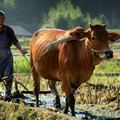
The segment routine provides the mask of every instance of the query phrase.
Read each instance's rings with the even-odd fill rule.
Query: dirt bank
[[[19,104],[15,103],[10,103],[2,101],[0,101],[0,120],[78,120],[77,118],[73,117],[60,113],[53,112],[49,110],[44,110],[40,108],[26,107],[23,103]],[[80,120],[80,118],[78,119]]]

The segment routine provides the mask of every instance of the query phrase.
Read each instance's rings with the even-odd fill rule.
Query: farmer
[[[9,26],[5,24],[4,23],[5,19],[5,15],[3,11],[1,9],[0,12],[0,78],[7,78],[5,79],[6,83],[6,88],[9,88],[7,89],[6,89],[5,96],[4,100],[8,100],[11,94],[11,91],[13,79],[13,58],[10,48],[13,43],[19,51],[23,54],[25,54],[28,52],[24,49],[22,49],[22,48],[19,43],[19,42],[14,33],[13,29]]]

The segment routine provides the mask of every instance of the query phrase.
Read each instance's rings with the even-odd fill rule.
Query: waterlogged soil
[[[92,104],[76,104],[75,107],[76,117],[71,117],[70,110],[67,115],[64,115],[63,112],[65,105],[65,97],[61,97],[61,109],[56,109],[53,104],[54,104],[54,100],[53,102],[54,97],[51,94],[47,95],[40,95],[40,99],[39,102],[40,106],[39,109],[35,107],[35,98],[33,96],[29,96],[21,95],[21,98],[17,98],[11,99],[10,103],[19,103],[19,105],[24,104],[23,109],[24,108],[25,108],[24,106],[28,106],[32,107],[29,109],[35,109],[31,111],[33,111],[34,112],[29,114],[34,114],[35,114],[36,118],[33,119],[38,119],[42,120],[42,118],[47,120],[56,120],[56,119],[60,120],[64,119],[66,120],[79,119],[101,120],[120,120],[120,110],[115,108],[113,108],[112,104],[110,108],[110,105],[109,107],[104,104],[96,104],[98,105]],[[19,116],[23,118],[30,119],[30,117],[29,115],[26,117],[25,118],[24,113],[21,113],[18,109],[18,112],[16,113],[12,113],[10,114],[15,114],[19,115],[16,117],[20,117]],[[0,112],[5,114],[3,109],[4,107],[0,104],[0,106],[2,106],[0,109]],[[47,118],[45,118],[45,115],[44,113],[46,113],[51,115],[51,117]],[[42,113],[42,115],[44,114],[44,116],[40,117],[36,112],[37,111],[41,116]],[[5,115],[1,115],[4,116],[7,118],[7,114]],[[1,93],[1,98],[2,100],[3,96]],[[5,106],[5,103],[8,104],[8,101],[4,103]],[[41,113],[41,114],[39,113],[38,111],[42,112]],[[28,110],[23,110],[24,112]],[[47,109],[47,112],[46,111]]]
[[[116,110],[116,108],[114,108],[111,106],[112,107],[107,107],[107,106],[103,104],[104,105],[96,104],[98,105],[90,104],[76,104],[75,106],[76,118],[89,119],[94,119],[94,120],[98,119],[96,120],[101,119],[99,120],[103,119],[107,119],[105,120],[110,119],[117,120],[117,119],[119,120],[120,118],[120,110]],[[52,95],[42,95],[40,99],[40,108],[45,109],[46,109],[59,113],[63,113],[63,112],[65,105],[65,97],[62,97],[61,100],[61,108],[60,110],[55,108],[53,105],[54,104],[53,99],[54,99]],[[28,103],[32,103],[35,104],[35,100],[34,98],[28,99],[30,98],[23,100]],[[69,109],[68,115],[72,115],[70,113],[70,111]]]

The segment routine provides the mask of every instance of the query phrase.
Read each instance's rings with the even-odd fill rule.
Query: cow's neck
[[[86,40],[84,44],[85,44],[86,49],[85,52],[86,50],[89,54],[87,55],[91,58],[92,66],[98,65],[102,60],[103,59],[100,59],[97,55],[96,57],[96,52],[97,52],[99,51],[95,50],[91,47],[90,46],[87,40]]]
[[[100,59],[95,56],[94,57],[91,50],[87,45],[85,40],[82,42],[84,43],[83,47],[84,45],[83,50],[84,54],[83,55],[83,59],[84,63],[83,61],[84,66],[83,73],[84,71],[86,75],[85,78],[82,78],[86,81],[85,82],[90,79],[90,77],[92,74],[95,67],[95,65],[99,64],[101,61]]]

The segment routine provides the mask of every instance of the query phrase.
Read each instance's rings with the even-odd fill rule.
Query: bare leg
[[[56,82],[56,81],[49,80],[49,86],[52,92],[55,97],[54,104],[56,107],[57,108],[61,108],[60,102],[60,98],[55,86]]]

